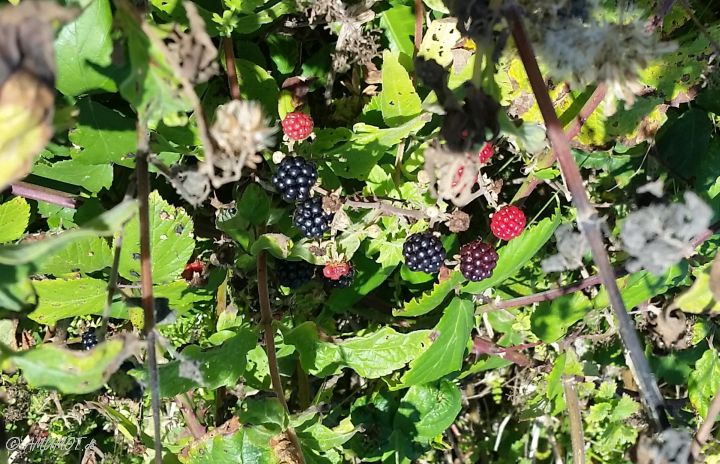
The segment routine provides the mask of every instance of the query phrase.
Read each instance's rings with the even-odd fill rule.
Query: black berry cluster
[[[326,278],[326,280],[331,288],[345,288],[349,287],[352,283],[354,279],[355,275],[355,270],[351,265],[348,272],[337,280],[334,280]]]
[[[81,339],[82,346],[83,350],[89,350],[95,347],[98,343],[97,337],[94,329],[92,328],[82,334]]]
[[[311,189],[317,180],[318,174],[317,170],[314,164],[305,160],[300,157],[285,157],[281,163],[277,171],[272,178],[272,183],[279,192],[284,200],[289,202],[304,201],[309,198]]]
[[[407,238],[403,246],[403,253],[406,265],[413,271],[420,271],[430,274],[438,272],[445,259],[446,253],[440,240],[429,232],[414,234]]]
[[[491,276],[493,271],[496,266],[498,258],[498,254],[492,246],[478,239],[463,246],[460,251],[460,269],[464,277],[471,281],[481,281]]]
[[[330,228],[330,224],[332,220],[332,215],[324,211],[322,204],[322,199],[319,197],[314,197],[299,204],[294,212],[293,222],[295,226],[300,232],[303,237],[314,238],[320,237]]]
[[[298,288],[313,278],[315,273],[315,266],[305,261],[276,261],[276,274],[280,285],[293,289]]]

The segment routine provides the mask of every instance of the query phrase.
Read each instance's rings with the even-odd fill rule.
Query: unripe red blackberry
[[[460,252],[460,268],[461,272],[465,278],[471,281],[481,281],[491,276],[493,271],[496,266],[498,258],[498,254],[492,246],[479,240],[476,240],[462,246]]]
[[[313,130],[314,125],[312,117],[305,113],[298,111],[287,114],[281,122],[281,125],[285,134],[292,140],[299,141],[303,140],[309,137]]]
[[[526,224],[526,219],[522,210],[515,206],[505,206],[493,214],[490,226],[491,230],[496,237],[503,240],[510,240],[520,235]]]
[[[323,276],[331,280],[337,281],[351,271],[351,267],[350,263],[344,262],[339,263],[330,263],[326,265],[323,269]]]
[[[272,177],[272,183],[279,192],[284,200],[288,202],[304,201],[309,198],[311,189],[317,180],[318,174],[317,170],[314,164],[305,160],[300,157],[286,157],[280,164],[277,171]]]
[[[314,277],[316,266],[313,265],[305,261],[277,261],[275,271],[280,285],[293,289],[300,287]]]
[[[333,215],[325,212],[322,206],[322,199],[319,197],[313,197],[297,206],[294,214],[293,221],[295,226],[300,232],[303,237],[314,238],[321,237],[330,227]]]
[[[443,264],[446,254],[441,241],[429,232],[412,234],[406,240],[403,246],[403,253],[406,265],[413,271],[420,271],[430,274],[438,272],[439,268]]]
[[[336,280],[331,279],[326,277],[326,280],[331,288],[345,288],[349,287],[352,283],[354,279],[355,275],[355,270],[350,263],[346,263],[350,265],[349,266],[348,272],[341,276]]]

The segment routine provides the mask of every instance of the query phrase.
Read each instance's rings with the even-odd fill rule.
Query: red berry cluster
[[[281,122],[281,125],[285,134],[290,139],[296,141],[300,141],[304,140],[310,136],[313,130],[314,126],[313,120],[311,116],[300,111],[296,111],[287,114]]]
[[[526,224],[526,219],[522,210],[516,206],[510,205],[503,207],[492,216],[490,227],[494,235],[499,239],[508,241],[520,235]]]

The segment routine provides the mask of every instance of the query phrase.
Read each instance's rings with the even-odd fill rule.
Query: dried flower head
[[[625,250],[632,258],[626,266],[629,271],[633,272],[643,268],[656,275],[661,275],[670,267],[694,251],[690,240],[708,228],[713,217],[713,210],[692,192],[684,192],[684,203],[654,204],[637,210],[628,215],[622,226],[620,236]]]
[[[466,213],[461,210],[455,210],[450,216],[446,222],[446,226],[448,227],[449,231],[454,233],[463,232],[469,229],[470,221],[470,216]]]
[[[558,253],[550,256],[544,259],[541,264],[543,271],[547,273],[576,269],[582,266],[582,258],[590,250],[585,236],[580,232],[575,231],[571,224],[562,224],[555,230],[555,236]]]
[[[176,26],[168,38],[168,49],[174,56],[184,76],[193,84],[205,82],[218,73],[219,67],[217,59],[218,51],[207,33],[204,21],[200,16],[195,5],[190,2],[183,2],[190,25],[189,31],[183,31]]]
[[[550,74],[555,78],[579,87],[598,82],[606,82],[608,86],[608,93],[619,99],[623,99],[632,104],[635,96],[643,87],[638,81],[639,71],[647,66],[651,60],[674,49],[674,45],[670,43],[660,43],[646,31],[644,24],[638,21],[626,23],[616,23],[592,21],[586,22],[578,17],[571,17],[567,19],[550,22],[550,26],[541,33],[539,52],[549,67]]]
[[[178,193],[189,203],[195,207],[203,203],[209,195],[211,190],[210,185],[210,181],[205,172],[194,169],[183,170],[185,171],[174,172],[174,176],[170,178],[171,182]]]

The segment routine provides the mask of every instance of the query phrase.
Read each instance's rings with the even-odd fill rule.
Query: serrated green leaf
[[[111,266],[113,257],[108,243],[103,237],[85,237],[74,241],[50,256],[39,267],[38,271],[43,274],[60,275],[76,272],[88,273],[103,269]]]
[[[531,330],[536,336],[545,342],[550,343],[554,342],[563,337],[574,323],[582,319],[593,307],[591,301],[581,292],[576,292],[556,299],[551,302],[547,301],[541,303],[531,314]]]
[[[123,360],[130,356],[135,350],[137,343],[135,339],[128,337],[119,337],[102,343],[89,351],[74,351],[55,344],[42,344],[29,350],[21,352],[5,352],[0,346],[0,357],[11,362],[20,369],[30,385],[34,387],[49,387],[57,389],[63,393],[82,394],[89,393],[101,388],[112,373],[119,367]]]
[[[640,409],[640,405],[629,396],[627,394],[623,394],[622,396],[615,406],[610,416],[610,421],[615,422],[619,422],[623,421],[627,419],[634,414]]]
[[[408,386],[424,384],[441,378],[450,373],[460,370],[471,331],[474,325],[474,305],[472,301],[456,297],[447,307],[442,317],[432,332],[432,341],[428,349],[410,364],[410,368],[401,379],[402,386]]]
[[[382,115],[386,124],[391,127],[397,127],[409,121],[416,116],[422,111],[421,101],[405,68],[399,63],[397,55],[391,52],[386,50],[383,55],[382,78],[382,91],[380,94]]]
[[[159,366],[159,388],[161,397],[171,397],[195,388],[204,387],[212,390],[222,386],[235,385],[238,380],[244,373],[247,359],[247,353],[255,346],[257,337],[255,333],[247,329],[241,329],[235,336],[225,341],[222,345],[204,350],[196,345],[191,345],[182,350],[177,359]],[[194,372],[199,372],[200,376],[196,378],[183,377],[183,375],[190,376]]]
[[[190,444],[183,453],[178,455],[179,460],[184,464],[212,464],[223,463],[246,464],[272,464],[277,462],[273,456],[270,447],[271,434],[258,427],[242,427],[235,419],[230,422]]]
[[[713,348],[707,350],[697,362],[695,368],[689,376],[688,385],[688,395],[692,404],[703,419],[706,419],[710,403],[720,390],[720,354]]]
[[[456,26],[457,22],[456,18],[443,18],[432,22],[425,33],[422,42],[418,55],[426,59],[430,59],[434,60],[443,67],[449,66],[453,61],[452,48],[461,40],[461,35]]]
[[[156,190],[149,195],[149,221],[152,270],[153,282],[157,284],[177,280],[192,255],[195,246],[192,221],[183,208],[176,208],[165,201]],[[125,227],[120,257],[119,274],[132,281],[138,281],[140,276],[140,230],[139,219],[135,216]]]
[[[38,163],[33,166],[32,173],[38,176],[70,184],[79,186],[95,194],[104,188],[106,189],[110,188],[113,178],[113,170],[112,165],[108,164],[88,165],[74,159],[46,163]]]
[[[102,313],[107,295],[107,282],[95,278],[83,277],[85,278],[67,280],[63,279],[37,281],[33,284],[38,296],[38,307],[27,316],[38,323],[50,325],[61,319],[91,314]]]
[[[101,73],[96,69],[109,66],[112,62],[111,55],[113,50],[112,33],[113,19],[109,0],[88,0],[82,2],[83,10],[79,17],[61,29],[55,42],[55,53],[57,65],[57,76],[56,87],[64,94],[70,96],[76,96],[92,90],[103,90],[109,92],[117,92],[117,87],[114,81],[108,76]]]
[[[98,103],[88,98],[84,98],[76,104],[80,112],[77,127],[68,134],[71,142],[83,150],[73,158],[85,164],[103,164],[114,163],[129,167],[134,166],[134,160],[128,156],[136,151],[137,137],[134,119]]]
[[[325,377],[333,374],[346,367],[351,368],[364,378],[378,378],[400,369],[422,352],[427,344],[429,331],[422,330],[404,334],[398,333],[389,327],[384,327],[377,331],[363,336],[350,338],[333,343],[321,341],[314,322],[305,322],[285,335],[285,343],[294,345],[300,356],[301,363],[307,372],[320,377]]]
[[[447,279],[434,285],[430,291],[423,293],[420,297],[412,299],[401,308],[393,310],[393,315],[403,317],[416,317],[430,312],[442,303],[451,291],[455,290],[465,280],[461,273],[457,271],[453,271]]]
[[[437,384],[431,383],[411,386],[402,399],[394,420],[395,427],[406,432],[409,437],[418,442],[428,444],[437,436],[443,433],[454,421],[461,409],[461,392],[455,384],[447,379],[443,379]]]
[[[500,284],[516,273],[532,259],[552,236],[560,221],[560,215],[556,214],[551,218],[547,218],[526,230],[519,236],[498,250],[499,259],[496,267],[490,277],[480,282],[469,282],[462,289],[463,293],[477,294],[481,293],[487,289]]]
[[[266,250],[273,256],[280,259],[284,259],[288,257],[293,246],[292,240],[284,234],[274,233],[268,233],[260,236],[253,244],[250,249],[251,253],[256,256],[261,251]]]
[[[24,198],[20,197],[16,197],[0,205],[0,243],[5,243],[17,240],[22,236],[28,225],[30,213],[30,206]]]
[[[50,238],[34,242],[0,247],[0,264],[17,266],[21,264],[38,263],[46,258],[56,250],[79,238],[111,235],[118,230],[136,213],[136,200],[128,200],[121,203],[111,210],[104,213],[95,219],[89,222],[82,228],[70,230]]]

